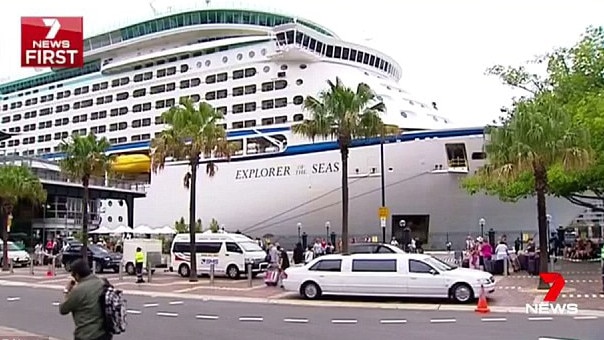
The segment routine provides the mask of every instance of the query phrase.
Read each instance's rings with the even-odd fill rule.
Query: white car
[[[9,259],[12,259],[13,264],[15,267],[22,266],[24,267],[29,265],[31,260],[29,254],[24,250],[23,250],[13,243],[14,242],[8,241],[8,255]],[[0,239],[0,266],[3,262],[3,243]]]
[[[392,253],[390,254],[362,254],[344,255],[338,254],[322,256],[301,267],[293,267],[286,269],[283,281],[283,286],[286,291],[298,292],[302,297],[309,299],[316,299],[324,295],[365,296],[385,296],[439,298],[451,298],[460,303],[467,302],[479,297],[483,288],[486,295],[492,294],[495,290],[495,284],[493,276],[487,272],[453,266],[429,255],[419,254]]]

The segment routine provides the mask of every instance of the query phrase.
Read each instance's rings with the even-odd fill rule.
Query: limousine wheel
[[[452,296],[455,301],[459,303],[465,303],[470,301],[473,297],[473,293],[472,288],[468,285],[463,283],[459,283],[454,286],[452,290]]]
[[[302,296],[307,299],[318,299],[321,295],[321,290],[319,286],[314,282],[310,281],[312,282],[307,282],[302,286],[301,291]]]

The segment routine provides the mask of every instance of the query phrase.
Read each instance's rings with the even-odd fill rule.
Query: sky
[[[368,1],[322,0],[268,0],[236,1],[206,0],[191,1],[187,0],[126,0],[81,1],[65,0],[20,0],[3,7],[0,20],[4,34],[0,35],[0,83],[29,75],[35,70],[20,68],[20,16],[84,16],[84,35],[89,36],[153,17],[154,11],[159,14],[184,8],[199,7],[214,7],[263,9],[310,19],[332,30],[344,40],[374,48],[394,58],[402,67],[401,87],[428,102],[438,102],[439,111],[457,123],[468,125],[486,124],[500,115],[499,108],[510,104],[512,97],[518,94],[500,83],[498,79],[484,74],[485,69],[496,64],[521,65],[535,56],[560,46],[572,46],[588,26],[604,25],[604,0],[549,1],[537,0],[478,1],[472,0],[376,0]]]

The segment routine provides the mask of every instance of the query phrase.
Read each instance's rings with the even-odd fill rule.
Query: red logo
[[[21,67],[45,67],[76,68],[83,67],[84,62],[83,39],[83,17],[21,17]]]
[[[546,294],[543,301],[546,302],[555,302],[561,293],[565,285],[565,280],[561,274],[557,273],[541,273],[540,276],[545,283],[552,284],[550,288]]]

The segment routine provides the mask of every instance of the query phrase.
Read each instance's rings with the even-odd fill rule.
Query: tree
[[[218,221],[214,218],[213,217],[210,223],[209,228],[210,229],[212,233],[217,233],[219,231],[220,227]]]
[[[163,169],[168,160],[187,161],[191,170],[185,174],[184,185],[189,191],[190,195],[189,208],[190,257],[191,261],[190,281],[197,281],[197,269],[195,243],[196,228],[193,227],[196,220],[196,192],[197,170],[203,159],[206,166],[206,173],[209,177],[213,177],[217,170],[216,162],[229,160],[234,150],[234,146],[227,141],[225,129],[219,123],[224,117],[208,103],[203,102],[196,106],[190,99],[182,100],[180,105],[173,107],[161,115],[163,121],[168,127],[157,137],[153,139],[151,144],[152,152],[152,169],[154,174]]]
[[[310,96],[305,99],[304,108],[310,112],[311,117],[292,127],[294,133],[307,137],[314,141],[318,138],[335,138],[338,143],[341,156],[342,218],[342,252],[347,254],[349,240],[348,233],[349,198],[348,187],[348,164],[349,150],[354,139],[375,137],[385,133],[391,133],[393,129],[399,129],[384,125],[379,113],[385,111],[385,106],[367,84],[362,83],[357,86],[356,91],[345,86],[339,77],[335,82],[327,81],[329,88],[321,92],[317,98]]]
[[[181,219],[175,222],[175,229],[177,233],[188,233],[189,231],[189,225],[185,222],[184,217],[181,217]],[[201,219],[198,219],[196,223],[196,233],[200,233],[203,231],[202,228],[202,223]]]
[[[83,242],[82,251],[82,255],[85,260],[87,259],[88,228],[89,218],[89,189],[90,179],[94,177],[106,177],[111,170],[111,165],[113,161],[113,156],[107,154],[110,144],[105,137],[99,139],[92,133],[85,136],[81,136],[75,133],[69,140],[61,141],[60,148],[64,154],[64,158],[60,160],[59,164],[62,171],[74,181],[80,181],[83,187],[82,208],[82,236]]]
[[[486,133],[489,137],[485,147],[487,158],[487,164],[478,169],[477,173],[466,180],[463,184],[472,193],[483,191],[489,194],[496,194],[505,199],[526,195],[535,195],[537,199],[537,208],[540,254],[540,272],[547,272],[548,258],[548,233],[546,213],[546,196],[549,192],[549,170],[560,168],[566,171],[578,171],[589,168],[595,159],[591,146],[588,131],[578,122],[560,105],[554,93],[545,86],[541,87],[542,82],[534,81],[539,85],[532,98],[522,98],[515,101],[513,110],[502,122],[501,126],[488,127]],[[538,287],[544,289],[550,287],[541,280]],[[526,191],[526,183],[531,183],[531,192]]]
[[[37,205],[46,201],[46,192],[43,187],[37,176],[32,173],[30,169],[24,166],[8,165],[4,165],[0,167],[0,224],[2,228],[2,240],[3,244],[2,263],[2,270],[6,272],[9,268],[8,253],[8,240],[9,236],[8,232],[9,220],[11,218],[14,206],[20,202],[27,202],[33,205]]]

